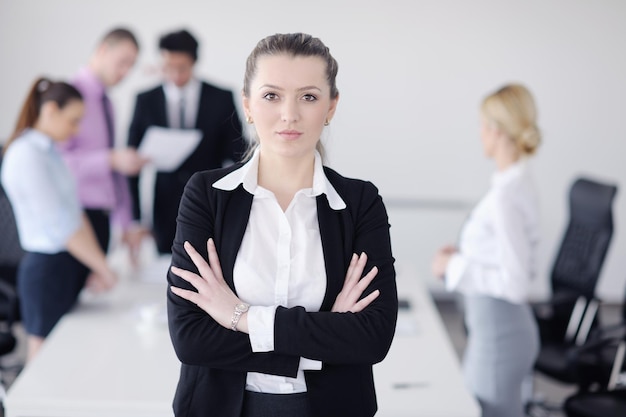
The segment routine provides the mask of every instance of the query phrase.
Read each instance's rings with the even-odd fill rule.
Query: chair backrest
[[[14,214],[9,200],[0,182],[0,266],[11,267],[16,267],[19,263],[24,253],[21,247],[17,230]],[[0,160],[0,170],[1,168],[1,158]]]
[[[604,260],[610,244],[613,232],[612,204],[618,188],[614,185],[605,184],[585,178],[579,178],[572,184],[569,194],[569,223],[563,238],[552,270],[551,279],[553,294],[564,293],[584,296],[591,299],[594,295],[596,286]]]

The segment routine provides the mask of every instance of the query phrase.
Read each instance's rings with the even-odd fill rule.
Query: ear
[[[327,115],[326,119],[329,123],[331,121],[334,116],[338,104],[339,98],[339,94],[336,98],[332,99],[331,100],[330,106]]]
[[[242,103],[244,111],[244,116],[247,120],[248,117],[251,117],[250,110],[250,104],[249,99],[242,90],[241,95],[242,99]]]
[[[41,106],[40,113],[40,117],[49,120],[51,116],[52,117],[56,115],[60,110],[59,106],[58,105],[55,101],[47,101]]]

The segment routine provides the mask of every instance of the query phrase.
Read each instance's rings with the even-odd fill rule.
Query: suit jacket
[[[372,366],[386,356],[394,334],[398,308],[394,264],[391,251],[388,219],[384,205],[376,187],[368,182],[344,178],[329,168],[324,168],[328,179],[348,206],[339,212],[330,208],[325,195],[317,196],[318,217],[327,277],[327,289],[320,312],[306,312],[303,307],[277,308],[275,319],[275,348],[274,352],[252,353],[248,335],[223,328],[200,308],[168,291],[168,319],[171,338],[177,355],[182,363],[179,383],[174,402],[175,414],[179,417],[205,416],[240,417],[246,381],[248,371],[295,377],[301,357],[323,361],[322,371],[305,371],[308,394],[316,417],[372,417],[377,409],[372,370]],[[172,264],[191,271],[198,271],[182,247],[187,240],[207,259],[206,241],[213,236],[219,255],[225,281],[233,290],[233,269],[248,221],[253,198],[241,185],[231,192],[211,187],[213,183],[242,165],[237,164],[229,168],[194,174],[187,185],[180,205],[173,251]],[[381,295],[361,313],[331,313],[331,308],[342,287],[352,253],[368,253],[367,272],[374,264],[380,270],[364,295],[378,288]],[[188,283],[170,272],[168,278],[169,285],[192,289]]]
[[[203,136],[196,150],[173,172],[158,172],[155,185],[153,221],[156,238],[164,233],[168,250],[174,237],[175,222],[178,206],[185,184],[194,173],[205,170],[219,168],[225,160],[239,161],[245,150],[246,145],[242,135],[242,126],[230,91],[220,89],[202,81],[195,128],[202,131]],[[129,131],[128,146],[139,147],[146,131],[151,126],[168,127],[165,92],[162,85],[137,96],[134,113]],[[137,220],[141,219],[139,194],[139,177],[131,177],[130,184],[133,206],[133,217]]]

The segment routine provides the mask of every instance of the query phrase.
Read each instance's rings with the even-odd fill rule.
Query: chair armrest
[[[553,314],[554,309],[559,307],[564,306],[575,303],[580,296],[575,294],[564,293],[560,293],[554,295],[551,299],[538,302],[531,303],[532,308],[538,318],[549,319]]]
[[[626,322],[622,322],[624,323],[619,323],[608,326],[600,327],[596,329],[590,334],[589,341],[590,342],[598,340],[626,340]]]
[[[0,280],[0,294],[6,297],[8,302],[7,315],[8,325],[11,326],[16,318],[14,314],[17,308],[18,296],[15,288],[11,285],[1,279]]]

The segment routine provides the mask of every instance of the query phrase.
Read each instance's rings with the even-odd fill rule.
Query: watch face
[[[236,305],[237,310],[242,311],[240,312],[245,312],[247,311],[249,307],[248,305],[244,303],[241,303]]]

